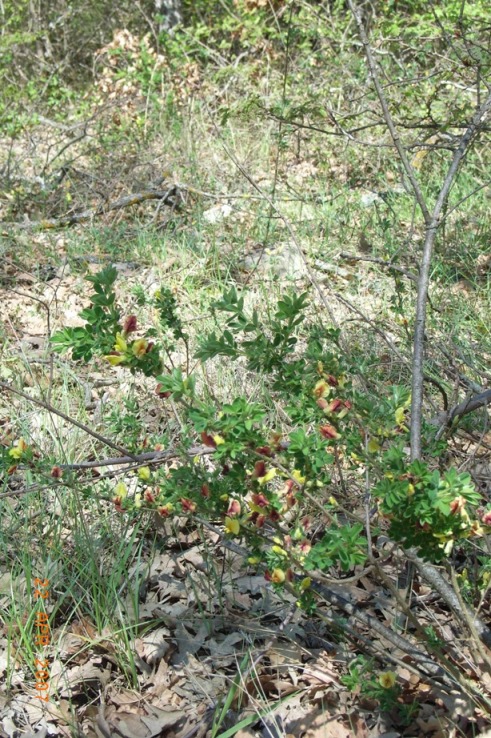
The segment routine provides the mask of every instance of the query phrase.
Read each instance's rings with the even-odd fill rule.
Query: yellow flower
[[[125,339],[122,334],[123,333],[118,332],[116,335],[116,338],[114,346],[114,350],[119,352],[123,352],[123,353],[127,351],[127,343]]]
[[[276,469],[272,468],[262,477],[258,478],[258,482],[261,486],[265,484],[271,480],[276,476]]]
[[[16,442],[13,447],[9,452],[9,456],[14,459],[20,459],[23,453],[27,450],[28,446],[24,439],[20,437]]]
[[[324,398],[329,395],[331,391],[331,387],[329,385],[324,379],[320,379],[316,384],[314,388],[313,393],[316,398]]]
[[[433,533],[433,537],[437,539],[443,543],[448,542],[448,541],[453,539],[453,533],[452,529],[450,529],[443,533]]]
[[[125,356],[121,354],[110,354],[104,356],[104,359],[108,361],[112,366],[116,366],[120,364],[125,360]]]
[[[385,689],[390,689],[394,687],[396,683],[397,676],[394,672],[388,671],[380,674],[378,680],[380,685]]]
[[[143,356],[146,352],[148,345],[148,343],[144,337],[133,342],[132,347],[132,351],[135,357],[139,357]]]
[[[478,520],[472,522],[469,532],[470,537],[471,536],[475,536],[479,537],[483,535],[484,531],[482,527],[479,522]]]
[[[127,485],[123,482],[119,482],[116,486],[114,490],[114,493],[118,498],[123,499],[127,496],[128,492]]]
[[[256,556],[252,556],[247,559],[248,564],[253,565],[257,565],[262,560],[258,557]]]
[[[338,503],[335,497],[331,496],[330,496],[328,500],[329,504],[333,506],[337,506],[338,504]]]
[[[218,446],[225,443],[225,439],[221,436],[219,435],[215,435],[214,434],[213,439],[215,443],[217,447]]]
[[[300,588],[302,592],[305,591],[310,588],[311,584],[311,578],[309,577],[307,577],[303,579],[300,584]]]
[[[409,430],[408,429],[405,424],[406,416],[406,412],[411,404],[411,396],[409,396],[402,406],[398,407],[395,412],[395,418],[396,424],[401,430],[405,431]]]
[[[374,453],[379,452],[381,448],[380,444],[377,439],[373,438],[368,442],[367,447],[367,449],[369,453]]]
[[[306,478],[306,477],[301,475],[300,471],[296,469],[294,469],[291,475],[296,482],[301,485],[305,484]]]
[[[134,503],[135,508],[139,509],[142,505],[142,497],[140,493],[135,494]]]
[[[271,581],[274,583],[278,583],[280,584],[284,582],[286,578],[285,572],[279,568],[275,568],[271,574]]]
[[[145,467],[141,467],[138,471],[138,476],[141,480],[146,481],[150,480],[151,474],[150,467],[146,466]]]
[[[225,517],[225,528],[226,532],[234,536],[238,535],[240,530],[240,524],[239,519],[235,518]]]
[[[415,494],[415,486],[411,483],[409,483],[407,493],[409,497]]]
[[[273,547],[272,545],[271,551],[282,557],[286,557],[287,555],[286,551],[280,546],[276,545],[274,545]]]

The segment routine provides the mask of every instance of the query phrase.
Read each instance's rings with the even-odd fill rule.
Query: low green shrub
[[[181,343],[188,356],[188,340],[174,296],[164,287],[152,297],[139,296],[153,308],[160,324],[147,331],[139,331],[135,314],[123,318],[114,293],[116,270],[110,266],[89,279],[95,288],[88,307],[82,313],[86,326],[61,330],[52,337],[52,348],[60,352],[72,351],[73,358],[87,362],[103,356],[109,370],[117,365],[156,379],[156,403],[179,403],[182,430],[176,450],[181,462],[168,468],[151,461],[139,464],[136,486],[120,481],[109,492],[117,511],[153,510],[165,519],[180,514],[202,519],[221,527],[224,536],[241,542],[248,552],[248,565],[264,568],[266,578],[279,587],[291,585],[306,608],[310,606],[309,573],[330,569],[345,574],[371,557],[367,538],[375,539],[381,531],[405,547],[416,547],[424,558],[437,563],[449,555],[452,547],[473,536],[480,536],[491,523],[491,513],[479,510],[480,498],[468,474],[437,469],[438,457],[409,463],[407,416],[410,398],[408,388],[395,385],[383,393],[359,373],[355,358],[348,356],[340,346],[338,330],[326,326],[313,315],[307,294],[282,296],[271,316],[245,310],[245,298],[232,289],[211,306],[218,330],[202,337],[194,357],[205,363],[220,355],[237,362],[243,372],[263,376],[264,397],[253,402],[246,394],[224,403],[199,388],[197,375],[171,366],[172,355]],[[21,439],[2,459],[11,466],[35,464],[34,452]],[[280,408],[284,420],[280,429],[275,408]],[[367,519],[374,521],[367,532]],[[443,446],[433,445],[433,453]]]

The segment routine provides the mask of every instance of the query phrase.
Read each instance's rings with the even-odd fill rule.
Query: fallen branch
[[[112,203],[100,205],[99,207],[79,213],[70,214],[57,219],[45,219],[38,221],[31,221],[24,223],[7,224],[14,225],[20,229],[39,230],[48,230],[68,227],[79,223],[88,221],[98,216],[125,208],[129,206],[139,204],[148,200],[159,200],[164,204],[176,207],[176,198],[183,199],[181,190],[174,184],[166,190],[152,190],[144,191],[125,196],[117,200]]]
[[[452,587],[445,579],[436,567],[422,560],[413,549],[405,549],[404,552],[406,556],[416,567],[421,575],[425,580],[442,598],[463,625],[467,625],[468,620],[470,619],[475,630],[480,639],[487,647],[491,649],[491,630],[469,607],[465,613],[456,593]]]

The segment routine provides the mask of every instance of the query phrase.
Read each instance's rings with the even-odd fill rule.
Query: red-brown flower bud
[[[327,439],[331,440],[339,438],[340,436],[336,429],[331,425],[325,424],[327,425],[320,426],[319,430],[322,436]]]
[[[309,553],[312,547],[310,542],[306,539],[305,539],[300,542],[299,547],[300,551],[305,555]]]
[[[197,507],[195,502],[187,498],[181,498],[181,502],[182,510],[185,512],[189,512],[193,513],[196,511],[196,507]]]
[[[261,460],[260,460],[255,463],[253,475],[254,478],[260,478],[265,476],[266,474],[266,469],[265,462]]]
[[[331,413],[335,413],[342,409],[344,405],[343,401],[338,398],[336,398],[331,401],[328,405],[327,410]]]
[[[150,488],[146,488],[144,492],[144,500],[149,503],[154,503],[155,501],[155,496],[153,492]]]
[[[297,504],[297,500],[294,494],[290,492],[286,495],[285,499],[287,508],[290,509],[293,507]]]
[[[129,315],[125,320],[123,326],[123,332],[127,335],[137,330],[137,319],[135,315]]]
[[[232,517],[238,515],[240,515],[241,510],[241,506],[239,501],[237,500],[231,500],[227,511],[227,516]]]
[[[485,512],[482,517],[482,523],[486,526],[491,526],[491,510],[486,512]]]
[[[253,493],[251,496],[251,500],[253,504],[257,506],[262,508],[267,507],[269,503],[267,499],[263,494],[259,493],[260,494]]]
[[[58,466],[53,466],[51,470],[51,477],[56,479],[60,479],[62,477],[63,473],[62,469]]]
[[[213,437],[204,431],[202,431],[200,435],[201,436],[201,440],[204,445],[209,447],[216,448],[216,443]]]
[[[280,433],[273,433],[271,437],[270,442],[274,449],[277,451],[281,449],[282,439],[282,434]]]
[[[458,496],[451,501],[450,506],[450,514],[455,515],[462,512],[466,504],[465,498],[461,496]]]

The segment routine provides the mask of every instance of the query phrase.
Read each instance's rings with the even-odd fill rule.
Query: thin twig
[[[148,200],[160,200],[167,204],[173,204],[174,200],[178,193],[178,189],[176,185],[172,185],[166,190],[148,190],[130,194],[121,198],[107,205],[103,204],[96,208],[79,213],[70,214],[57,219],[45,219],[38,221],[30,221],[23,223],[7,224],[16,226],[19,228],[33,230],[37,229],[42,230],[49,230],[66,227],[90,220],[98,216],[112,211],[119,210],[132,205],[139,204]]]
[[[136,461],[135,455],[134,455],[123,447],[113,442],[82,423],[69,416],[46,402],[36,399],[4,382],[0,382],[0,388],[12,393],[60,417],[69,423],[79,428],[105,445],[118,451],[131,460]]]
[[[402,274],[412,281],[418,283],[418,276],[410,272],[403,268],[396,265],[389,261],[380,258],[372,257],[360,256],[353,254],[343,252],[339,254],[340,258],[350,261],[362,261],[376,264],[392,270],[394,270]]]

